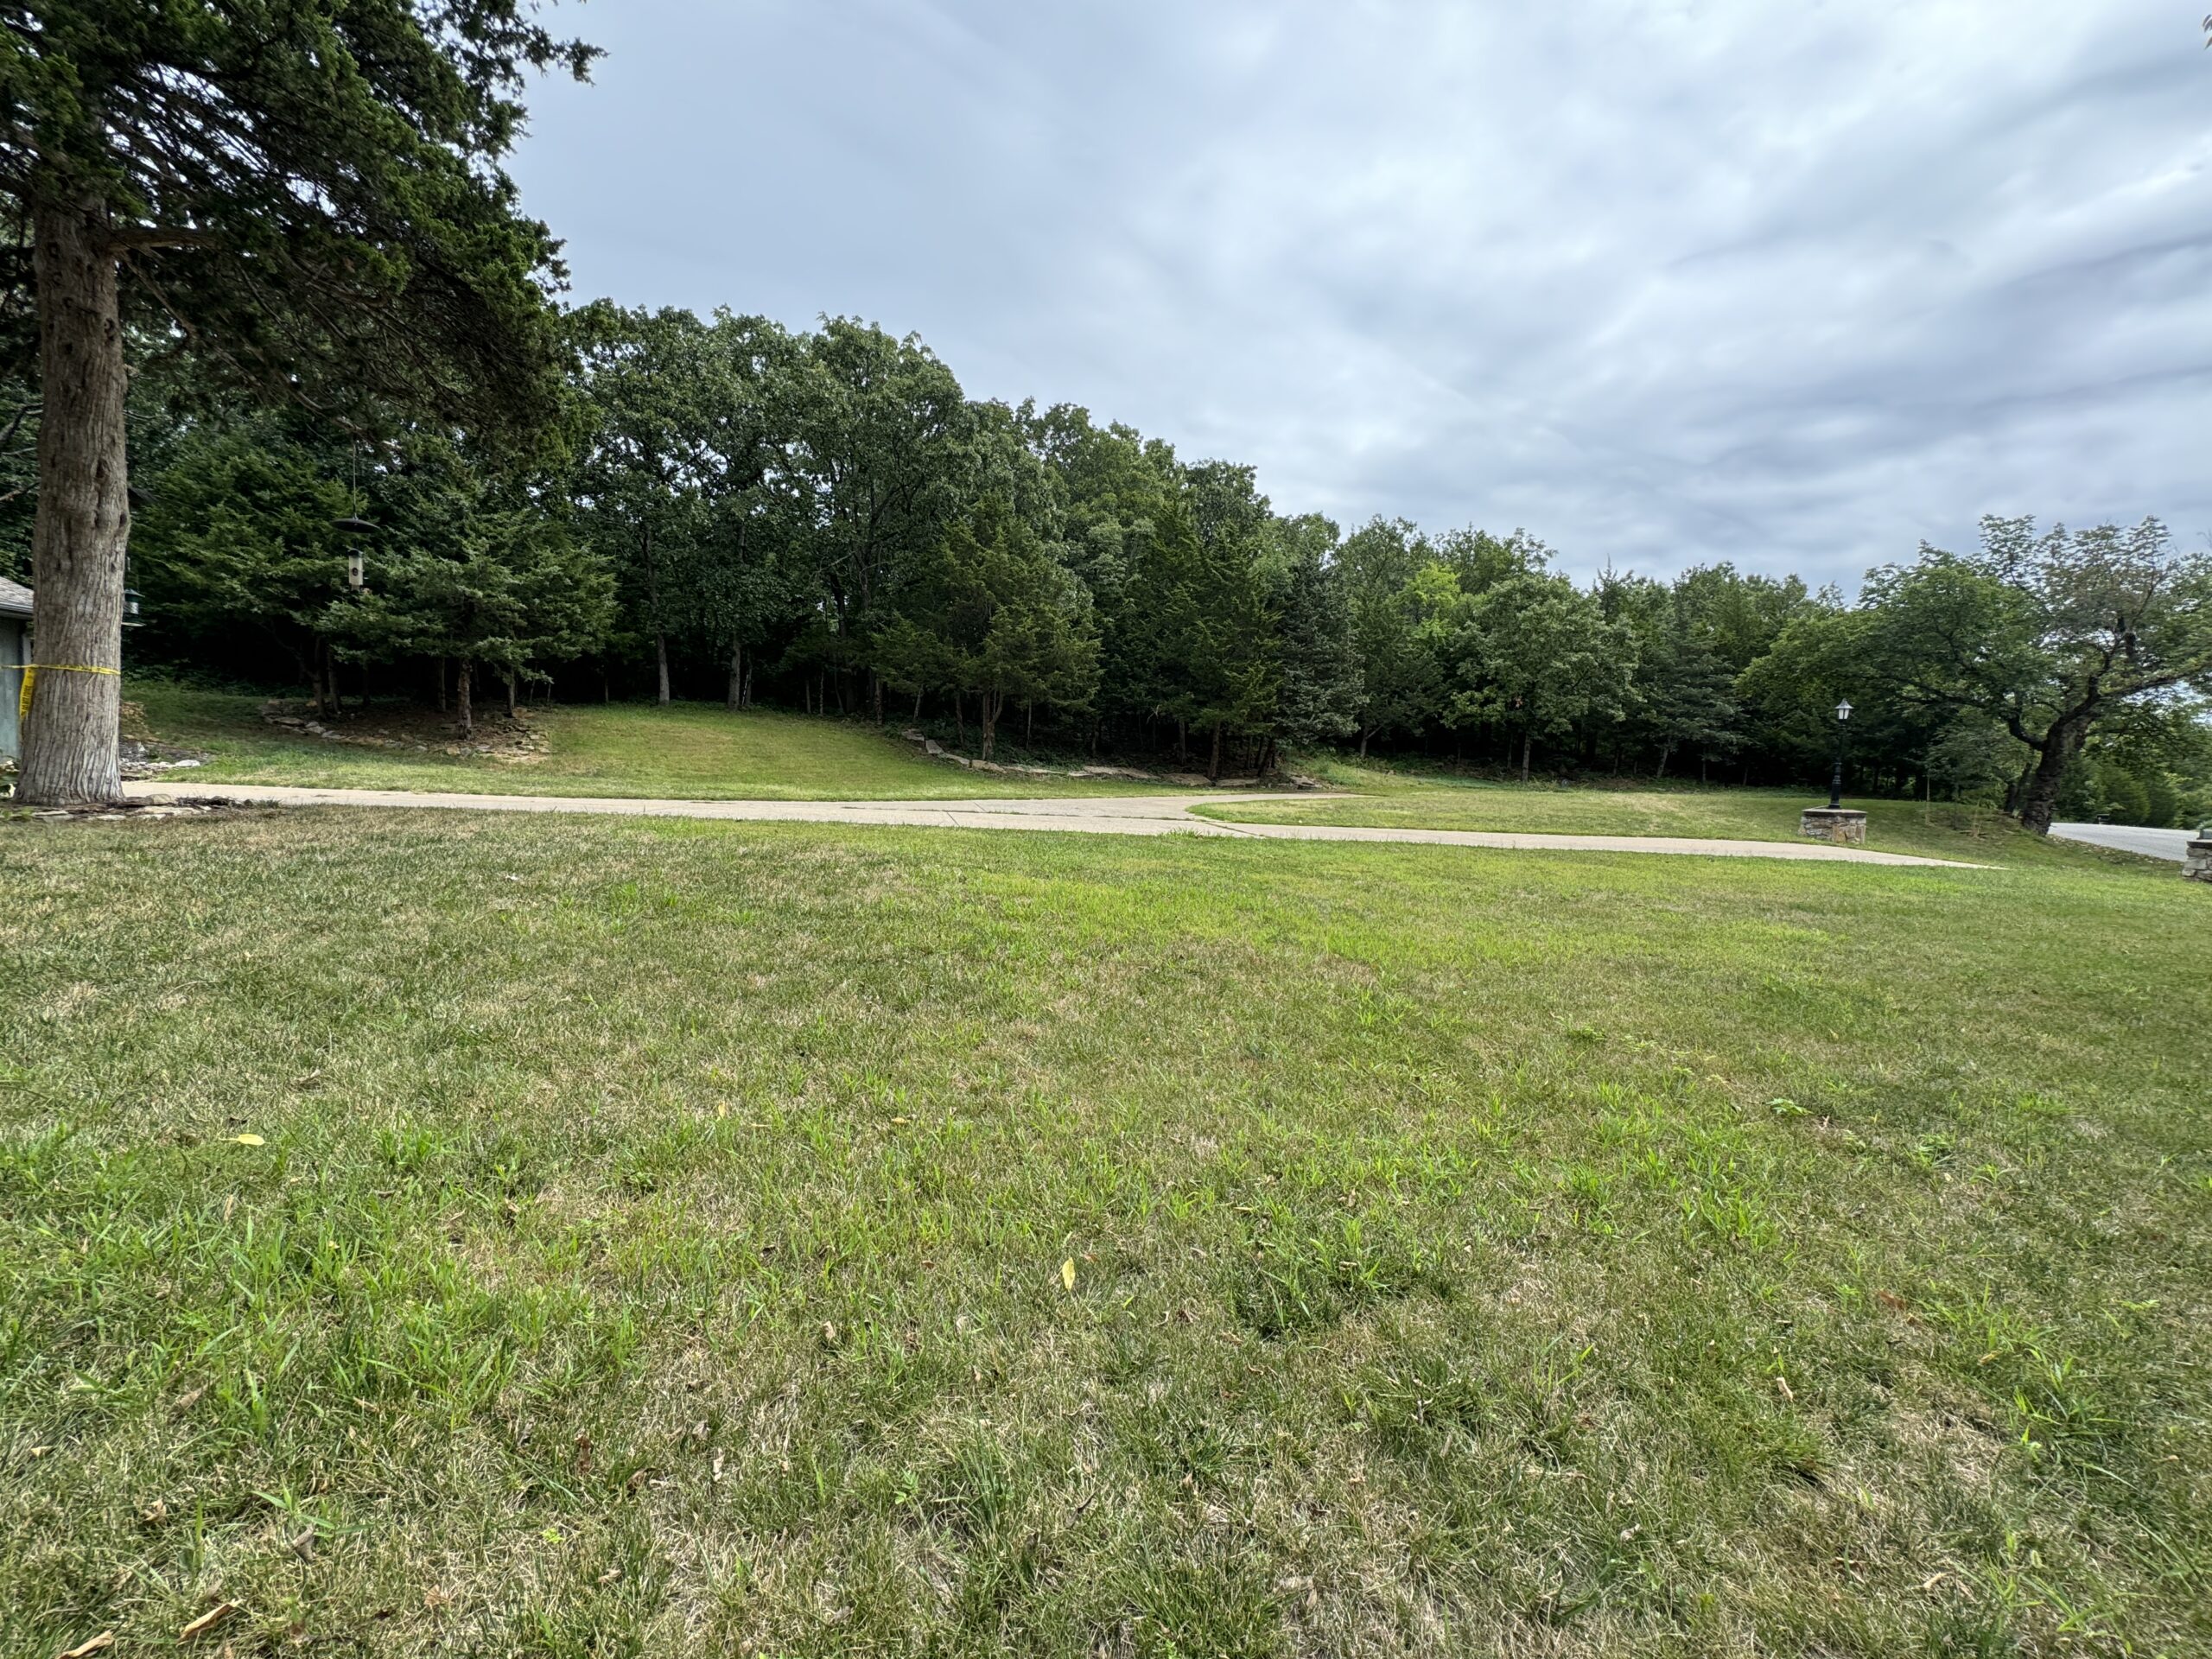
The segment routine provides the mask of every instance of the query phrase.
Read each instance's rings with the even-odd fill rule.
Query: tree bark
[[[128,387],[115,257],[106,243],[107,210],[96,198],[64,207],[42,201],[35,211],[33,260],[38,304],[43,409],[37,443],[38,494],[33,537],[34,660],[41,665],[22,742],[16,800],[23,804],[62,805],[110,802],[121,796],[118,741],[124,575],[129,528],[124,411]]]
[[[441,654],[437,659],[437,709],[442,715],[448,709],[448,661],[446,656]]]
[[[1519,770],[1520,781],[1525,785],[1530,780],[1530,760],[1532,744],[1532,728],[1524,726]]]
[[[473,681],[473,662],[466,658],[460,659],[455,682],[457,724],[461,736],[467,737],[474,735],[472,700]]]
[[[517,677],[510,672],[505,677],[508,718],[512,721],[517,714]]]
[[[733,712],[741,709],[742,698],[742,652],[741,642],[734,641],[731,649],[726,702],[728,709]]]
[[[658,702],[664,706],[671,702],[671,681],[665,630],[662,620],[658,596],[657,565],[654,558],[652,531],[649,524],[641,530],[641,552],[646,582],[647,607],[652,623],[656,648],[658,675]]]
[[[979,693],[979,716],[982,726],[981,758],[988,762],[992,757],[997,717],[1004,696],[987,690]]]
[[[2088,717],[2072,715],[2053,723],[2045,734],[2039,758],[2022,798],[2020,818],[2023,826],[2039,835],[2047,835],[2055,813],[2056,804],[2068,769],[2088,734]]]
[[[1221,772],[1223,752],[1223,726],[1217,721],[1212,728],[1211,752],[1207,774],[1209,781],[1217,781]]]

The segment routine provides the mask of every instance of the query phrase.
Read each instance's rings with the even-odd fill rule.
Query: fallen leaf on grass
[[[251,1133],[242,1133],[232,1137],[235,1143],[250,1147],[261,1147],[266,1144],[263,1136]]]
[[[105,1630],[79,1645],[66,1650],[58,1656],[58,1659],[88,1659],[91,1656],[113,1647],[116,1639],[112,1630]]]
[[[203,1384],[180,1396],[175,1403],[175,1409],[178,1411],[187,1410],[198,1402],[207,1390],[207,1385]]]
[[[1065,1290],[1071,1294],[1075,1288],[1077,1274],[1075,1260],[1071,1257],[1065,1260],[1061,1265],[1059,1276]]]
[[[1877,1300],[1885,1306],[1903,1315],[1906,1323],[1917,1326],[1921,1322],[1905,1299],[1889,1290],[1877,1290]]]
[[[224,1601],[191,1622],[179,1632],[179,1643],[193,1640],[210,1630],[238,1610],[238,1603]]]
[[[1795,1395],[1786,1378],[1781,1376],[1776,1376],[1775,1382],[1777,1391],[1785,1402],[1794,1402]]]

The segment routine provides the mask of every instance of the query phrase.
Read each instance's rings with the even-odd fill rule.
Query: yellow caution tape
[[[32,705],[36,677],[39,672],[79,672],[120,677],[120,669],[99,665],[67,664],[24,664],[3,665],[22,670],[23,678],[18,698],[18,720],[27,718]]]

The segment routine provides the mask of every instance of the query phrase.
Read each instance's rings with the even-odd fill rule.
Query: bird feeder
[[[374,532],[376,526],[372,523],[357,516],[349,516],[334,521],[334,527],[351,539],[347,555],[347,582],[350,588],[359,593],[365,588],[365,555],[359,538]]]

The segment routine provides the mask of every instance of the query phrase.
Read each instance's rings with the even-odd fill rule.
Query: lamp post
[[[1840,702],[1834,711],[1837,721],[1837,734],[1829,807],[1831,810],[1840,809],[1843,782],[1847,725],[1852,711],[1852,704],[1846,699]]]

